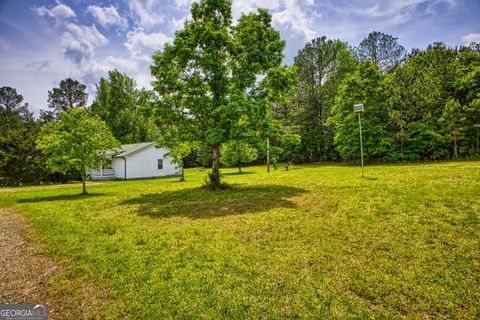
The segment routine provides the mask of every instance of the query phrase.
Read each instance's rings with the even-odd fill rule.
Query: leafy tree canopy
[[[336,148],[344,159],[355,159],[360,155],[359,136],[359,129],[357,115],[353,111],[353,105],[359,103],[363,103],[365,107],[365,112],[361,114],[364,146],[364,153],[366,157],[375,158],[382,158],[386,156],[391,139],[391,135],[388,126],[388,117],[389,113],[387,100],[388,94],[384,86],[384,77],[374,63],[366,61],[359,64],[354,72],[345,79],[340,87],[339,92],[336,98],[332,116],[329,120],[329,125],[334,126],[336,130],[335,137]]]
[[[14,114],[17,115],[21,118],[26,119],[31,117],[31,114],[28,110],[28,104],[23,102],[23,96],[17,93],[16,88],[6,87],[0,87],[0,110],[2,119],[2,124],[8,125],[7,117]]]
[[[85,182],[88,169],[97,169],[105,158],[106,151],[115,149],[120,146],[104,122],[98,116],[94,116],[89,109],[79,108],[60,113],[58,122],[48,122],[42,129],[42,135],[38,141],[38,147],[47,157],[46,165],[51,171],[62,173],[72,169],[80,170],[82,177],[82,193],[87,194]]]
[[[157,133],[154,123],[146,118],[138,109],[148,102],[149,97],[147,91],[138,89],[134,80],[118,70],[108,71],[108,78],[101,78],[97,87],[97,94],[92,106],[93,111],[97,114],[105,121],[115,137],[122,143],[135,143],[155,140]]]
[[[375,63],[383,73],[391,72],[394,68],[400,65],[405,60],[406,54],[405,48],[399,44],[396,37],[377,31],[373,31],[366,38],[362,40],[357,49],[358,56],[361,61],[368,60]]]
[[[303,150],[308,153],[310,159],[326,160],[333,157],[334,152],[333,139],[333,130],[326,126],[326,121],[330,117],[336,93],[341,82],[355,68],[356,62],[353,51],[347,43],[336,40],[331,40],[324,37],[319,37],[306,44],[294,59],[294,64],[298,69],[297,73],[300,79],[292,102],[290,106],[291,112],[295,117],[294,124],[299,126],[302,137]]]
[[[278,96],[272,95],[268,81],[274,74],[278,76],[277,68],[282,68],[283,49],[286,43],[280,39],[279,32],[271,26],[272,19],[268,11],[260,9],[256,12],[241,16],[236,25],[232,25],[231,0],[203,0],[198,3],[193,3],[191,11],[192,19],[187,21],[184,29],[176,33],[173,44],[166,44],[163,50],[157,52],[153,57],[154,62],[151,68],[152,75],[157,79],[154,83],[154,88],[159,97],[154,113],[158,118],[175,119],[176,123],[182,123],[182,130],[187,130],[189,134],[181,135],[192,141],[202,142],[211,148],[213,161],[210,182],[212,188],[220,188],[220,145],[235,138],[235,132],[241,121],[258,128],[264,125],[268,108]]]
[[[40,181],[47,175],[44,166],[44,160],[41,154],[35,147],[35,141],[39,131],[39,125],[35,121],[32,114],[28,109],[28,104],[23,102],[23,96],[17,93],[16,88],[6,87],[1,87],[0,93],[0,185],[8,185],[12,186],[27,183],[34,183]]]
[[[256,149],[252,146],[244,142],[240,141],[232,141],[232,142],[222,145],[221,154],[221,161],[223,165],[230,166],[237,166],[241,174],[241,167],[248,164],[252,162],[258,158],[258,153]]]
[[[79,81],[68,78],[60,81],[59,87],[55,88],[51,91],[48,92],[48,107],[54,112],[57,117],[60,112],[71,110],[70,109],[83,107],[87,106],[88,94],[86,91],[86,85],[79,82]]]

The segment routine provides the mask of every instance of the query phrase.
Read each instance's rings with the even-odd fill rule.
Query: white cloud
[[[278,9],[280,5],[280,0],[234,0],[232,6],[232,12],[235,17],[239,17],[241,13],[247,13],[255,10],[258,8],[263,8],[267,9],[272,10]]]
[[[294,33],[303,36],[304,39],[308,41],[315,37],[316,33],[313,26],[314,20],[311,16],[309,17],[308,13],[312,11],[305,6],[310,6],[314,3],[310,0],[308,1],[290,0],[284,0],[283,6],[283,10],[273,13],[273,20],[275,24],[283,25]]]
[[[191,4],[195,1],[193,0],[175,0],[175,1],[177,8],[182,9],[186,9],[191,7]]]
[[[397,25],[408,21],[414,17],[421,9],[425,14],[435,15],[436,10],[434,9],[440,4],[445,4],[450,8],[456,5],[457,0],[404,0],[400,1],[396,0],[387,0],[379,2],[371,0],[360,6],[344,8],[337,8],[337,11],[341,11],[345,14],[353,14],[363,18],[374,18],[383,19],[387,25]]]
[[[108,7],[102,7],[94,5],[87,6],[87,11],[93,16],[98,23],[104,27],[116,26],[124,28],[128,27],[128,23],[126,19],[120,16],[116,8],[112,5]]]
[[[110,70],[117,69],[128,74],[133,74],[137,72],[138,66],[136,61],[131,59],[112,56],[108,56],[108,57],[104,59],[103,64],[108,68],[105,70]]]
[[[184,28],[184,24],[188,16],[184,16],[183,18],[177,19],[174,17],[171,18],[170,22],[170,26],[173,32],[174,31],[180,30]]]
[[[64,54],[66,58],[78,64],[84,63],[91,59],[94,55],[94,52],[97,47],[105,46],[109,43],[108,39],[102,34],[98,30],[94,24],[90,26],[78,25],[71,23],[67,23],[65,26],[67,30],[62,36],[62,42],[64,46]]]
[[[461,37],[461,40],[463,44],[468,45],[473,42],[480,43],[480,33],[471,33],[466,35],[465,35]]]
[[[57,24],[57,25],[67,19],[70,18],[76,17],[76,15],[74,11],[69,7],[63,4],[59,4],[57,5],[51,9],[47,9],[45,6],[39,7],[33,9],[36,13],[38,15],[44,17],[42,16],[47,16],[55,19]]]
[[[136,59],[148,60],[149,62],[154,51],[162,49],[165,43],[173,41],[172,39],[163,33],[160,32],[156,33],[145,33],[143,28],[137,28],[127,33],[127,40],[124,44],[125,46]]]
[[[105,73],[111,70],[116,69],[120,71],[125,73],[136,81],[139,87],[143,87],[150,88],[150,83],[152,80],[149,67],[150,65],[150,62],[128,59],[121,58],[110,56],[108,56],[103,62],[105,69]]]
[[[159,12],[160,8],[154,4],[157,3],[153,0],[129,0],[129,8],[131,13],[134,18],[138,18],[136,22],[138,26],[146,28],[150,28],[159,24],[163,22],[164,18],[163,14]]]
[[[232,6],[233,17],[238,18],[242,13],[246,13],[254,11],[258,8],[264,8],[269,10],[272,15],[273,22],[278,26],[282,26],[293,34],[302,36],[305,40],[309,40],[314,37],[316,33],[314,30],[314,18],[320,17],[320,13],[314,10],[313,11],[314,0],[234,0]]]

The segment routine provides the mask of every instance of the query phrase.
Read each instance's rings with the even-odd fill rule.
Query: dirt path
[[[50,284],[49,280],[61,271],[59,265],[50,258],[42,254],[43,248],[35,239],[35,237],[25,218],[20,215],[4,209],[0,208],[0,303],[18,304],[23,303],[37,304],[38,303],[45,303],[49,304],[49,309],[50,319],[58,318],[58,308],[49,300],[48,293],[50,289]]]

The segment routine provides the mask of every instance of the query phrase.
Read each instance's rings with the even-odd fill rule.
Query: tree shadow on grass
[[[134,205],[138,206],[137,214],[142,215],[146,215],[155,218],[166,218],[174,216],[186,217],[192,219],[207,219],[230,215],[265,212],[271,209],[280,207],[291,208],[295,207],[294,203],[288,199],[303,193],[307,191],[302,189],[293,187],[277,185],[259,185],[257,186],[239,186],[233,189],[228,189],[216,191],[205,191],[198,188],[193,188],[175,191],[168,191],[160,193],[142,195],[142,196],[124,201],[120,205]]]
[[[83,199],[86,200],[103,196],[107,196],[109,194],[105,193],[90,193],[87,195],[83,195],[79,193],[80,194],[67,194],[48,196],[42,196],[30,198],[21,198],[16,201],[19,203],[35,203],[39,202],[60,201],[64,201],[79,200]]]
[[[245,171],[239,172],[238,171],[236,172],[223,173],[220,175],[227,176],[239,176],[244,175],[253,174],[254,172]]]

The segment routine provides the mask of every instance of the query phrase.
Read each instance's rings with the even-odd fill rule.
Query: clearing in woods
[[[185,182],[177,182],[177,178],[93,183],[89,185],[90,196],[81,197],[79,185],[21,188],[0,192],[1,222],[1,303],[30,298],[49,302],[51,310],[56,310],[55,318],[82,316],[97,318],[339,318],[477,318],[480,314],[480,161],[410,165],[370,166],[366,168],[367,178],[362,180],[360,168],[345,166],[298,166],[287,172],[279,170],[267,174],[264,167],[247,167],[244,174],[235,174],[236,169],[224,169],[225,180],[235,188],[214,192],[200,190],[206,173],[187,169]],[[36,266],[11,262],[27,256]],[[26,275],[35,270],[33,278]]]

